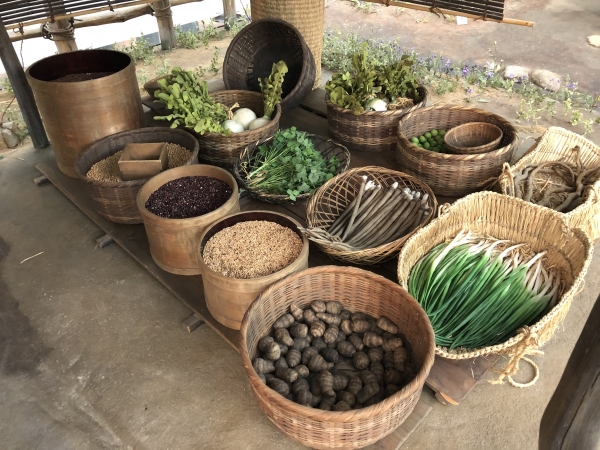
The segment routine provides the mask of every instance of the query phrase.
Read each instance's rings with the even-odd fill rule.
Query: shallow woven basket
[[[373,265],[391,258],[396,255],[402,246],[412,234],[430,222],[437,209],[437,203],[434,193],[426,184],[415,178],[404,173],[381,167],[370,166],[351,169],[331,179],[315,192],[308,202],[306,218],[308,228],[317,228],[328,229],[335,220],[346,208],[356,196],[365,175],[371,180],[387,188],[397,181],[399,190],[407,187],[414,190],[418,190],[429,195],[428,203],[431,213],[419,227],[397,240],[378,247],[357,251],[344,251],[319,243],[315,243],[319,249],[333,258],[350,263],[362,265]]]
[[[466,359],[491,354],[507,355],[512,358],[504,374],[511,376],[516,369],[516,363],[520,357],[527,353],[531,354],[550,339],[566,315],[574,297],[578,293],[591,260],[593,249],[589,236],[581,230],[569,227],[563,215],[554,211],[514,198],[491,192],[483,192],[470,195],[457,201],[450,206],[441,207],[445,209],[438,218],[416,233],[408,240],[399,254],[398,275],[400,285],[407,287],[410,273],[415,264],[434,247],[443,242],[452,239],[462,230],[466,230],[500,239],[505,239],[515,243],[529,243],[534,252],[546,251],[548,264],[559,269],[563,288],[563,294],[558,304],[538,322],[530,327],[524,327],[513,337],[501,344],[477,349],[449,349],[436,346],[436,355],[452,359]]]
[[[231,169],[242,151],[249,144],[272,135],[278,130],[282,110],[278,104],[270,122],[266,125],[255,130],[250,130],[237,133],[232,133],[228,136],[210,132],[202,135],[192,132],[200,144],[199,160],[204,163],[211,164]],[[264,103],[262,95],[258,93],[240,90],[226,90],[210,94],[214,101],[222,104],[229,108],[237,102],[241,108],[248,108],[255,112],[258,118],[264,115]]]
[[[353,151],[371,151],[375,152],[395,150],[397,139],[397,125],[399,120],[408,113],[425,107],[427,99],[427,90],[423,87],[419,87],[418,91],[422,100],[412,107],[384,112],[370,111],[357,115],[350,110],[337,106],[329,101],[329,94],[326,94],[327,118],[330,130],[335,139]]]
[[[579,135],[565,129],[557,127],[550,127],[541,138],[525,155],[517,164],[508,168],[508,173],[506,169],[499,178],[502,193],[507,194],[508,183],[512,183],[512,177],[526,165],[559,160],[563,160],[571,164],[575,164],[576,160],[575,154],[572,150],[575,146],[579,146],[583,168],[589,168],[600,164],[600,147]],[[563,214],[569,225],[573,227],[579,227],[588,233],[593,240],[600,238],[600,179],[594,183],[593,187],[584,203],[570,212]]]
[[[288,436],[308,447],[321,449],[336,448],[361,448],[376,442],[393,431],[409,416],[420,397],[423,386],[434,360],[434,336],[430,322],[420,305],[400,286],[378,275],[357,268],[333,266],[322,266],[296,273],[272,285],[255,300],[245,314],[240,331],[240,354],[254,394],[260,407],[274,424]],[[367,313],[375,317],[386,316],[396,323],[405,337],[418,371],[415,378],[394,395],[373,406],[345,412],[325,411],[300,405],[285,398],[268,387],[258,377],[251,363],[256,354],[258,340],[269,333],[274,322],[278,317],[288,312],[291,303],[304,308],[314,300],[339,301],[350,311]]]
[[[86,191],[90,198],[95,211],[104,218],[115,223],[132,224],[142,223],[142,219],[136,204],[136,200],[139,190],[151,178],[119,182],[102,182],[86,177],[87,173],[94,164],[124,149],[125,145],[132,143],[157,143],[164,142],[176,144],[186,148],[192,152],[185,165],[197,163],[199,147],[196,139],[185,131],[163,127],[154,127],[122,132],[109,136],[94,143],[80,154],[75,162],[74,169],[78,177],[83,181]]]
[[[451,152],[455,154],[476,154],[483,153],[497,149],[503,135],[502,130],[494,124],[482,122],[472,122],[454,127],[447,132],[444,137],[444,141]]]
[[[503,163],[509,161],[518,143],[518,132],[506,119],[492,113],[476,108],[448,105],[439,105],[413,111],[402,118],[398,125],[398,142],[396,154],[401,170],[418,178],[429,185],[437,195],[460,197],[482,189],[488,183],[500,175]],[[409,141],[412,137],[419,136],[432,129],[449,129],[468,122],[487,122],[498,126],[503,132],[500,148],[483,154],[465,155],[442,154],[417,147]]]
[[[256,20],[268,18],[275,18],[284,20],[296,27],[303,37],[312,53],[315,61],[316,72],[313,86],[315,89],[319,87],[321,82],[321,59],[323,44],[325,0],[290,0],[283,2],[279,0],[251,0],[250,4],[251,8],[252,18]]]
[[[225,56],[223,66],[223,79],[226,89],[248,90],[257,92],[261,92],[258,78],[265,80],[271,73],[273,64],[281,60],[285,62],[288,68],[282,87],[283,92],[281,106],[283,112],[290,111],[300,104],[312,90],[315,79],[315,62],[312,54],[300,32],[292,25],[280,19],[263,19],[254,21],[239,32],[230,43]]]
[[[293,202],[288,195],[267,194],[247,187],[245,176],[241,169],[246,165],[255,152],[258,146],[272,142],[273,136],[256,142],[250,145],[244,149],[235,163],[233,173],[240,186],[249,192],[251,196],[259,200],[274,204],[281,204]],[[340,174],[347,170],[350,163],[350,152],[342,145],[332,140],[312,134],[307,134],[307,136],[313,143],[316,150],[320,152],[326,161],[336,155],[340,163],[338,168],[336,174]],[[310,197],[311,193],[306,193],[297,196],[295,201],[301,201]]]

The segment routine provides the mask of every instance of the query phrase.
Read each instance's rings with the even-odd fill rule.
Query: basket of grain
[[[362,448],[379,441],[403,423],[415,407],[434,360],[434,334],[426,314],[414,299],[400,286],[378,275],[356,268],[332,266],[321,266],[291,275],[267,288],[252,304],[245,315],[241,327],[240,354],[254,394],[261,409],[275,425],[289,437],[310,448]],[[289,369],[282,367],[271,350],[277,353],[286,352],[283,358]],[[281,379],[293,380],[291,387]]]
[[[589,236],[581,229],[570,227],[562,214],[521,200],[490,192],[471,194],[442,209],[440,217],[413,235],[405,244],[399,255],[398,276],[400,285],[406,287],[430,316],[436,336],[436,355],[451,359],[468,359],[491,354],[504,355],[510,358],[498,381],[506,377],[514,386],[524,387],[536,381],[537,375],[531,383],[520,385],[511,378],[518,369],[518,361],[526,355],[535,354],[552,336],[566,315],[573,300],[580,288],[592,257],[593,248]]]
[[[136,143],[168,143],[168,151],[169,169],[197,163],[199,148],[197,140],[188,133],[180,130],[159,127],[154,128],[144,128],[118,133],[107,137],[96,142],[79,154],[75,162],[74,169],[77,176],[83,181],[85,189],[91,200],[92,206],[96,212],[107,220],[118,223],[131,224],[142,223],[142,218],[136,204],[136,200],[139,190],[149,179],[126,181],[121,181],[118,163],[123,150],[127,144]]]

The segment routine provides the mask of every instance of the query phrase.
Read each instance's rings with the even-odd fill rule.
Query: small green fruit
[[[436,136],[438,136],[438,130],[436,129],[431,130],[431,135],[435,137]]]
[[[423,142],[423,147],[426,149],[430,149],[431,146],[430,146],[429,142],[425,142],[424,144]]]
[[[424,135],[426,139],[427,138],[428,139],[432,137],[432,134],[430,132],[426,132]]]
[[[439,130],[439,135],[443,136],[447,133],[446,132],[445,130]]]
[[[422,136],[421,136],[418,138],[421,143],[425,143],[427,141],[426,137]]]

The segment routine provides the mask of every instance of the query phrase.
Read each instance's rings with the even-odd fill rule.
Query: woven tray
[[[490,354],[508,355],[511,359],[502,375],[511,376],[516,372],[519,359],[526,354],[533,354],[550,339],[566,315],[574,297],[580,288],[592,257],[593,248],[589,236],[581,230],[569,227],[563,214],[521,200],[490,192],[471,194],[449,206],[444,206],[440,217],[416,233],[408,240],[399,254],[398,275],[400,286],[407,286],[411,270],[418,261],[433,248],[444,241],[452,239],[463,229],[500,239],[506,239],[516,243],[529,243],[534,252],[547,251],[548,264],[559,269],[564,289],[559,303],[537,323],[530,327],[524,327],[513,337],[501,344],[477,349],[449,349],[436,346],[436,355],[451,359],[467,359]]]
[[[370,111],[357,115],[350,110],[339,107],[329,101],[329,94],[326,94],[327,116],[330,131],[336,140],[340,142],[352,151],[371,151],[375,152],[395,150],[397,138],[397,125],[399,120],[408,113],[424,107],[427,100],[427,90],[423,87],[419,87],[418,91],[422,99],[419,103],[411,107],[397,110],[381,112],[375,111]]]
[[[289,111],[297,107],[312,90],[315,79],[315,60],[302,35],[294,26],[280,19],[269,18],[269,19],[254,20],[234,37],[227,50],[223,65],[223,79],[226,89],[239,90],[246,90],[260,92],[259,78],[264,79],[270,75],[273,63],[283,60],[288,68],[282,88],[283,92],[281,106],[283,112]]]
[[[580,146],[580,155],[583,167],[588,168],[600,164],[600,148],[590,141],[573,132],[557,127],[551,127],[546,131],[538,142],[532,146],[521,160],[515,165],[508,167],[499,178],[500,185],[503,194],[508,194],[508,183],[512,184],[513,175],[529,164],[560,160],[564,160],[568,163],[575,165],[576,159],[572,149],[576,146]],[[600,238],[600,179],[594,183],[593,187],[584,203],[572,211],[563,215],[570,226],[580,228],[587,232],[594,241]]]
[[[504,163],[509,161],[518,143],[518,134],[515,128],[505,119],[495,114],[476,108],[448,105],[438,105],[414,111],[403,117],[398,124],[398,136],[396,154],[401,170],[418,178],[430,186],[437,195],[461,197],[479,190],[500,175]],[[420,148],[411,143],[410,139],[433,129],[449,129],[468,122],[487,122],[498,126],[503,132],[500,148],[483,154],[465,155],[442,154]]]
[[[299,272],[273,284],[256,299],[245,314],[241,327],[240,354],[254,394],[260,407],[274,424],[289,437],[311,448],[361,448],[380,440],[402,424],[412,411],[418,401],[425,381],[433,364],[434,354],[434,337],[430,322],[420,305],[400,286],[378,275],[356,268],[333,266],[323,266]],[[302,406],[285,398],[265,385],[256,374],[251,363],[256,353],[258,340],[269,332],[274,321],[281,315],[288,312],[291,302],[303,308],[314,300],[339,301],[351,312],[364,312],[375,317],[386,316],[396,323],[405,337],[418,370],[416,378],[394,395],[373,406],[345,412],[325,411]]]
[[[145,128],[123,132],[109,136],[94,143],[80,154],[75,162],[74,169],[77,175],[83,182],[87,193],[91,199],[94,210],[103,217],[112,222],[127,224],[133,224],[142,223],[142,219],[136,204],[136,200],[139,190],[151,178],[120,182],[104,182],[90,179],[85,175],[95,163],[110,156],[123,149],[128,143],[153,143],[166,142],[180,145],[193,152],[185,165],[197,163],[199,147],[196,139],[185,131],[163,127]]]
[[[275,204],[282,204],[292,202],[288,195],[267,194],[247,188],[244,174],[241,170],[244,165],[248,163],[249,159],[253,156],[258,146],[269,143],[273,138],[272,136],[249,145],[244,149],[235,163],[233,173],[240,186],[249,192],[252,197],[265,202]],[[337,172],[339,174],[347,170],[350,163],[350,152],[343,146],[329,139],[312,134],[307,134],[307,137],[313,142],[315,149],[321,153],[326,161],[336,155],[340,162]],[[297,196],[296,201],[301,201],[310,197],[311,193],[306,193]]]
[[[248,145],[259,140],[273,135],[278,129],[282,111],[279,104],[271,121],[266,125],[255,130],[250,130],[225,136],[218,133],[207,133],[200,135],[191,131],[198,141],[200,146],[199,159],[202,162],[219,166],[230,169],[232,168],[243,149]],[[210,94],[214,101],[223,104],[228,108],[238,103],[241,108],[248,108],[255,112],[258,118],[264,114],[264,103],[262,94],[254,92],[239,90],[226,90]]]
[[[399,190],[405,187],[418,190],[429,195],[428,204],[432,212],[421,225],[411,232],[397,240],[378,247],[357,251],[343,251],[315,242],[319,249],[333,258],[350,263],[362,265],[370,265],[379,263],[395,256],[411,235],[431,221],[437,208],[437,202],[431,189],[424,183],[409,175],[386,168],[370,166],[366,167],[355,168],[333,178],[316,191],[309,201],[307,207],[307,226],[328,229],[335,220],[345,209],[355,197],[361,184],[364,175],[385,187],[391,186],[395,182],[399,183]]]

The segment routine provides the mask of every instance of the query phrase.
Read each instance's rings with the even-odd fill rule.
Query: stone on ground
[[[19,139],[12,130],[4,128],[1,129],[1,134],[4,141],[9,148],[13,148],[20,144],[20,140]]]
[[[588,36],[587,40],[590,45],[594,47],[600,48],[600,35],[590,35],[592,36]]]
[[[561,86],[561,76],[555,73],[548,70],[542,69],[538,69],[531,72],[531,80],[537,85],[547,90],[555,92],[559,90]]]
[[[515,81],[528,80],[529,78],[530,69],[529,68],[516,65],[510,65],[505,68],[504,75],[504,79],[514,79]]]

